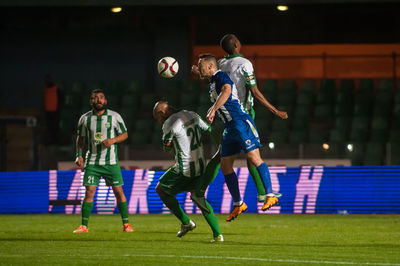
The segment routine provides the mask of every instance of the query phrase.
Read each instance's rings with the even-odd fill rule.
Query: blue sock
[[[267,194],[273,193],[271,181],[270,174],[268,168],[268,167],[265,162],[263,163],[257,167],[257,169],[260,175],[262,181],[266,190]]]
[[[235,172],[232,173],[227,175],[223,175],[225,176],[225,181],[227,185],[229,191],[232,196],[234,202],[240,202],[241,200],[240,192],[239,190],[238,179],[235,173]]]

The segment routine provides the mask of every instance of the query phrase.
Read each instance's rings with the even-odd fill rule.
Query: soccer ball
[[[174,58],[170,57],[164,57],[160,59],[158,63],[158,72],[162,77],[166,78],[170,78],[174,77],[177,73],[179,68],[179,64],[178,63]]]

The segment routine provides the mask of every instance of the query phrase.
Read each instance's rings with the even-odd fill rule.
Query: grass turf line
[[[212,237],[211,231],[201,215],[189,215],[197,224],[197,228],[180,239],[175,236],[179,228],[179,221],[171,215],[130,215],[130,221],[136,231],[133,233],[123,233],[119,215],[92,215],[89,222],[90,234],[71,234],[80,224],[80,215],[0,215],[0,264],[5,265],[56,265],[86,264],[91,265],[120,265],[124,263],[136,265],[178,265],[189,264],[222,265],[258,265],[262,264],[277,265],[324,265],[328,264],[349,265],[400,265],[400,215],[268,215],[244,214],[229,224],[224,221],[226,215],[218,215],[225,243],[209,243]]]

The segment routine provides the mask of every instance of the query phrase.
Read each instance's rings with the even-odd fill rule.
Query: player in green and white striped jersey
[[[174,149],[176,162],[173,166],[169,168],[161,178],[156,188],[157,192],[164,203],[175,215],[182,222],[181,229],[177,234],[179,238],[196,227],[195,223],[187,217],[175,196],[179,193],[184,192],[190,192],[192,200],[198,205],[211,228],[213,232],[213,241],[223,241],[217,218],[213,212],[211,205],[204,199],[204,193],[207,187],[219,172],[214,170],[219,168],[219,160],[212,160],[206,166],[203,151],[203,145],[201,141],[201,136],[202,132],[210,130],[210,126],[202,120],[200,116],[194,112],[184,110],[178,111],[166,102],[162,101],[156,103],[153,112],[153,116],[158,122],[162,124],[164,150]]]
[[[78,123],[78,127],[76,145],[77,154],[76,155],[76,163],[80,168],[84,168],[84,178],[83,183],[86,189],[85,197],[82,206],[82,225],[73,233],[84,233],[88,232],[88,220],[93,207],[93,198],[101,177],[105,179],[106,185],[111,186],[117,200],[117,205],[121,214],[123,225],[123,231],[128,232],[134,232],[129,223],[128,216],[128,206],[126,198],[122,189],[123,181],[120,167],[118,161],[116,144],[124,141],[129,137],[123,120],[118,113],[106,108],[107,104],[107,100],[103,91],[98,89],[91,93],[90,103],[93,109],[81,116]],[[88,149],[84,160],[82,155],[86,140]]]

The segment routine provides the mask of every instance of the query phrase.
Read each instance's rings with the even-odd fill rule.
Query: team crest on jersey
[[[254,75],[249,75],[251,76],[246,77],[246,79],[248,82],[252,82],[250,81],[254,80],[255,76],[254,78]]]
[[[246,145],[250,145],[251,144],[251,140],[249,139],[245,141]]]
[[[105,126],[107,129],[111,127],[111,123],[110,122],[106,122],[108,123],[105,123]]]
[[[97,132],[97,134],[96,132],[94,136],[95,140],[101,141],[103,136],[104,135],[100,132]]]

